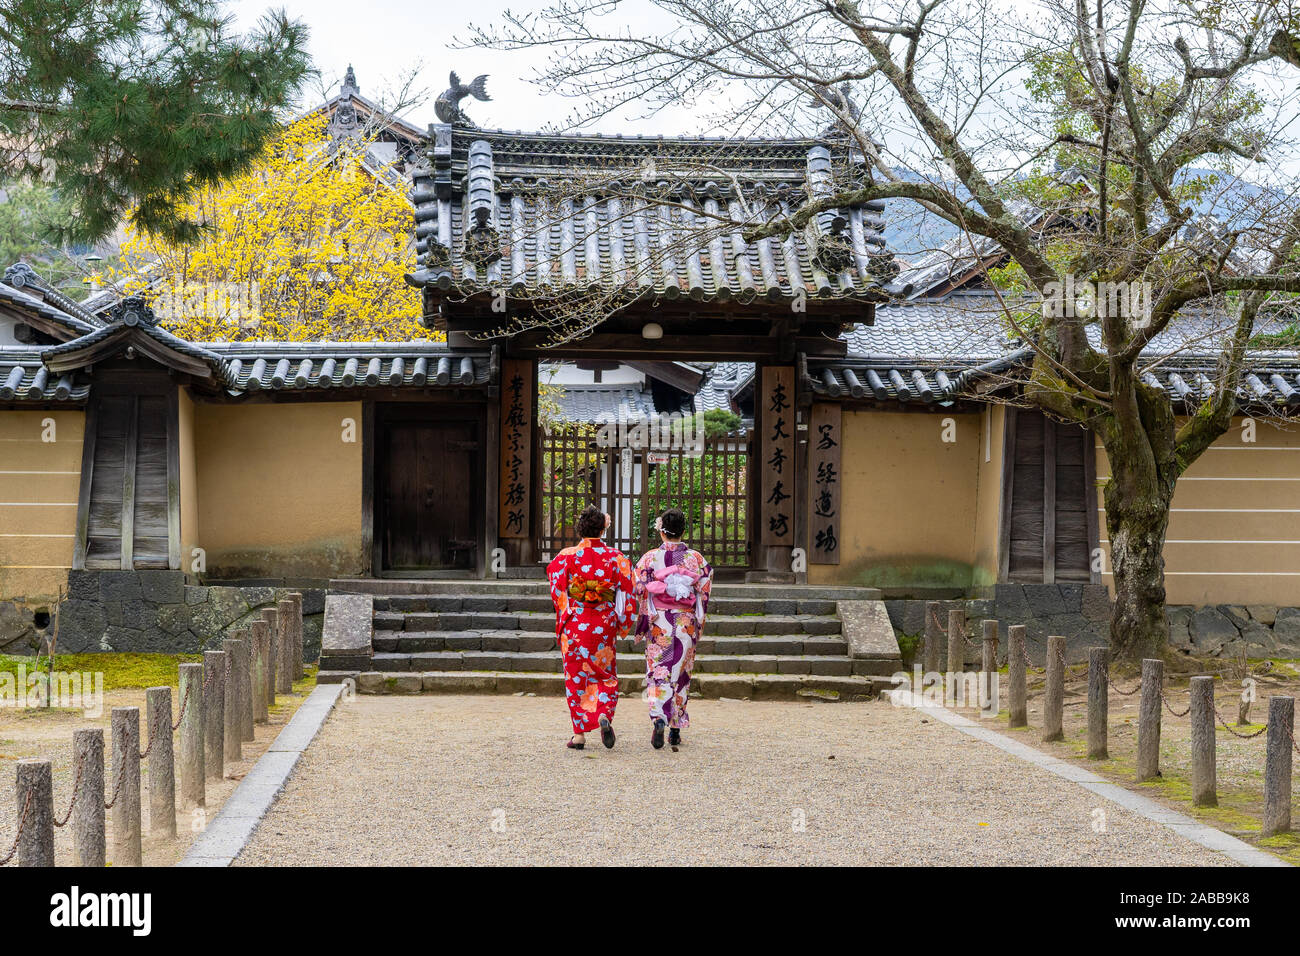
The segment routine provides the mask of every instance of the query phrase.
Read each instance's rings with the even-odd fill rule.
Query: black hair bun
[[[662,515],[660,525],[662,530],[667,536],[675,538],[679,537],[684,533],[686,522],[685,515],[679,508],[667,509]]]
[[[596,505],[588,505],[577,519],[577,530],[580,538],[598,538],[603,534],[605,527],[605,515]]]

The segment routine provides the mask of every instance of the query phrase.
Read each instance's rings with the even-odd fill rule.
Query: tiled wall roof
[[[39,347],[10,347],[0,348],[0,402],[27,401],[38,402],[61,401],[83,402],[89,394],[89,386],[74,373],[59,375],[50,372],[42,363]]]
[[[809,360],[805,382],[816,394],[831,397],[874,398],[879,401],[949,403],[976,382],[1015,371],[1031,362],[1033,353],[1002,318],[1002,307],[994,295],[959,294],[943,298],[877,307],[875,326],[856,328],[844,336],[849,353],[842,359]],[[1209,392],[1223,338],[1232,330],[1232,319],[1218,306],[1207,305],[1183,315],[1154,338],[1143,354],[1145,382],[1162,387],[1183,410],[1195,408]],[[1286,413],[1300,406],[1300,353],[1289,350],[1256,350],[1250,351],[1238,396],[1242,407]],[[1261,319],[1257,332],[1266,333],[1286,326],[1286,319]],[[1100,330],[1094,323],[1085,329],[1093,346],[1100,347]]]

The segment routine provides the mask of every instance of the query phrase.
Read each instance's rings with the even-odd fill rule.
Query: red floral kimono
[[[615,643],[626,636],[637,616],[630,560],[616,549],[605,545],[598,539],[584,538],[577,545],[561,551],[548,566],[547,572],[557,617],[556,630],[564,661],[565,693],[575,734],[597,730],[602,714],[612,720],[618,696]]]

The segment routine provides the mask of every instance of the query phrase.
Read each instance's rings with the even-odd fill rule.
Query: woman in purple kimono
[[[687,703],[696,646],[702,633],[712,580],[712,570],[700,553],[688,548],[681,540],[685,527],[685,515],[675,508],[664,512],[655,524],[662,541],[661,546],[643,555],[634,572],[634,592],[640,612],[634,641],[646,640],[647,697],[653,726],[652,745],[655,749],[663,748],[665,725],[669,728],[669,742],[674,746],[680,743],[680,731],[689,726]]]

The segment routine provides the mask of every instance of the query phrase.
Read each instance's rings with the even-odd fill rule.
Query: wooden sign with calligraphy
[[[760,539],[762,546],[794,546],[794,534],[796,497],[795,450],[796,414],[794,398],[794,369],[790,366],[762,367],[759,413],[761,460]]]
[[[838,564],[840,560],[841,512],[841,474],[842,448],[841,408],[839,404],[815,403],[812,407],[808,436],[809,500],[808,546],[810,564]]]
[[[531,481],[534,414],[536,391],[536,364],[534,360],[507,359],[502,362],[500,417],[500,493],[499,536],[505,539],[529,538],[531,530],[530,517],[532,497]]]

